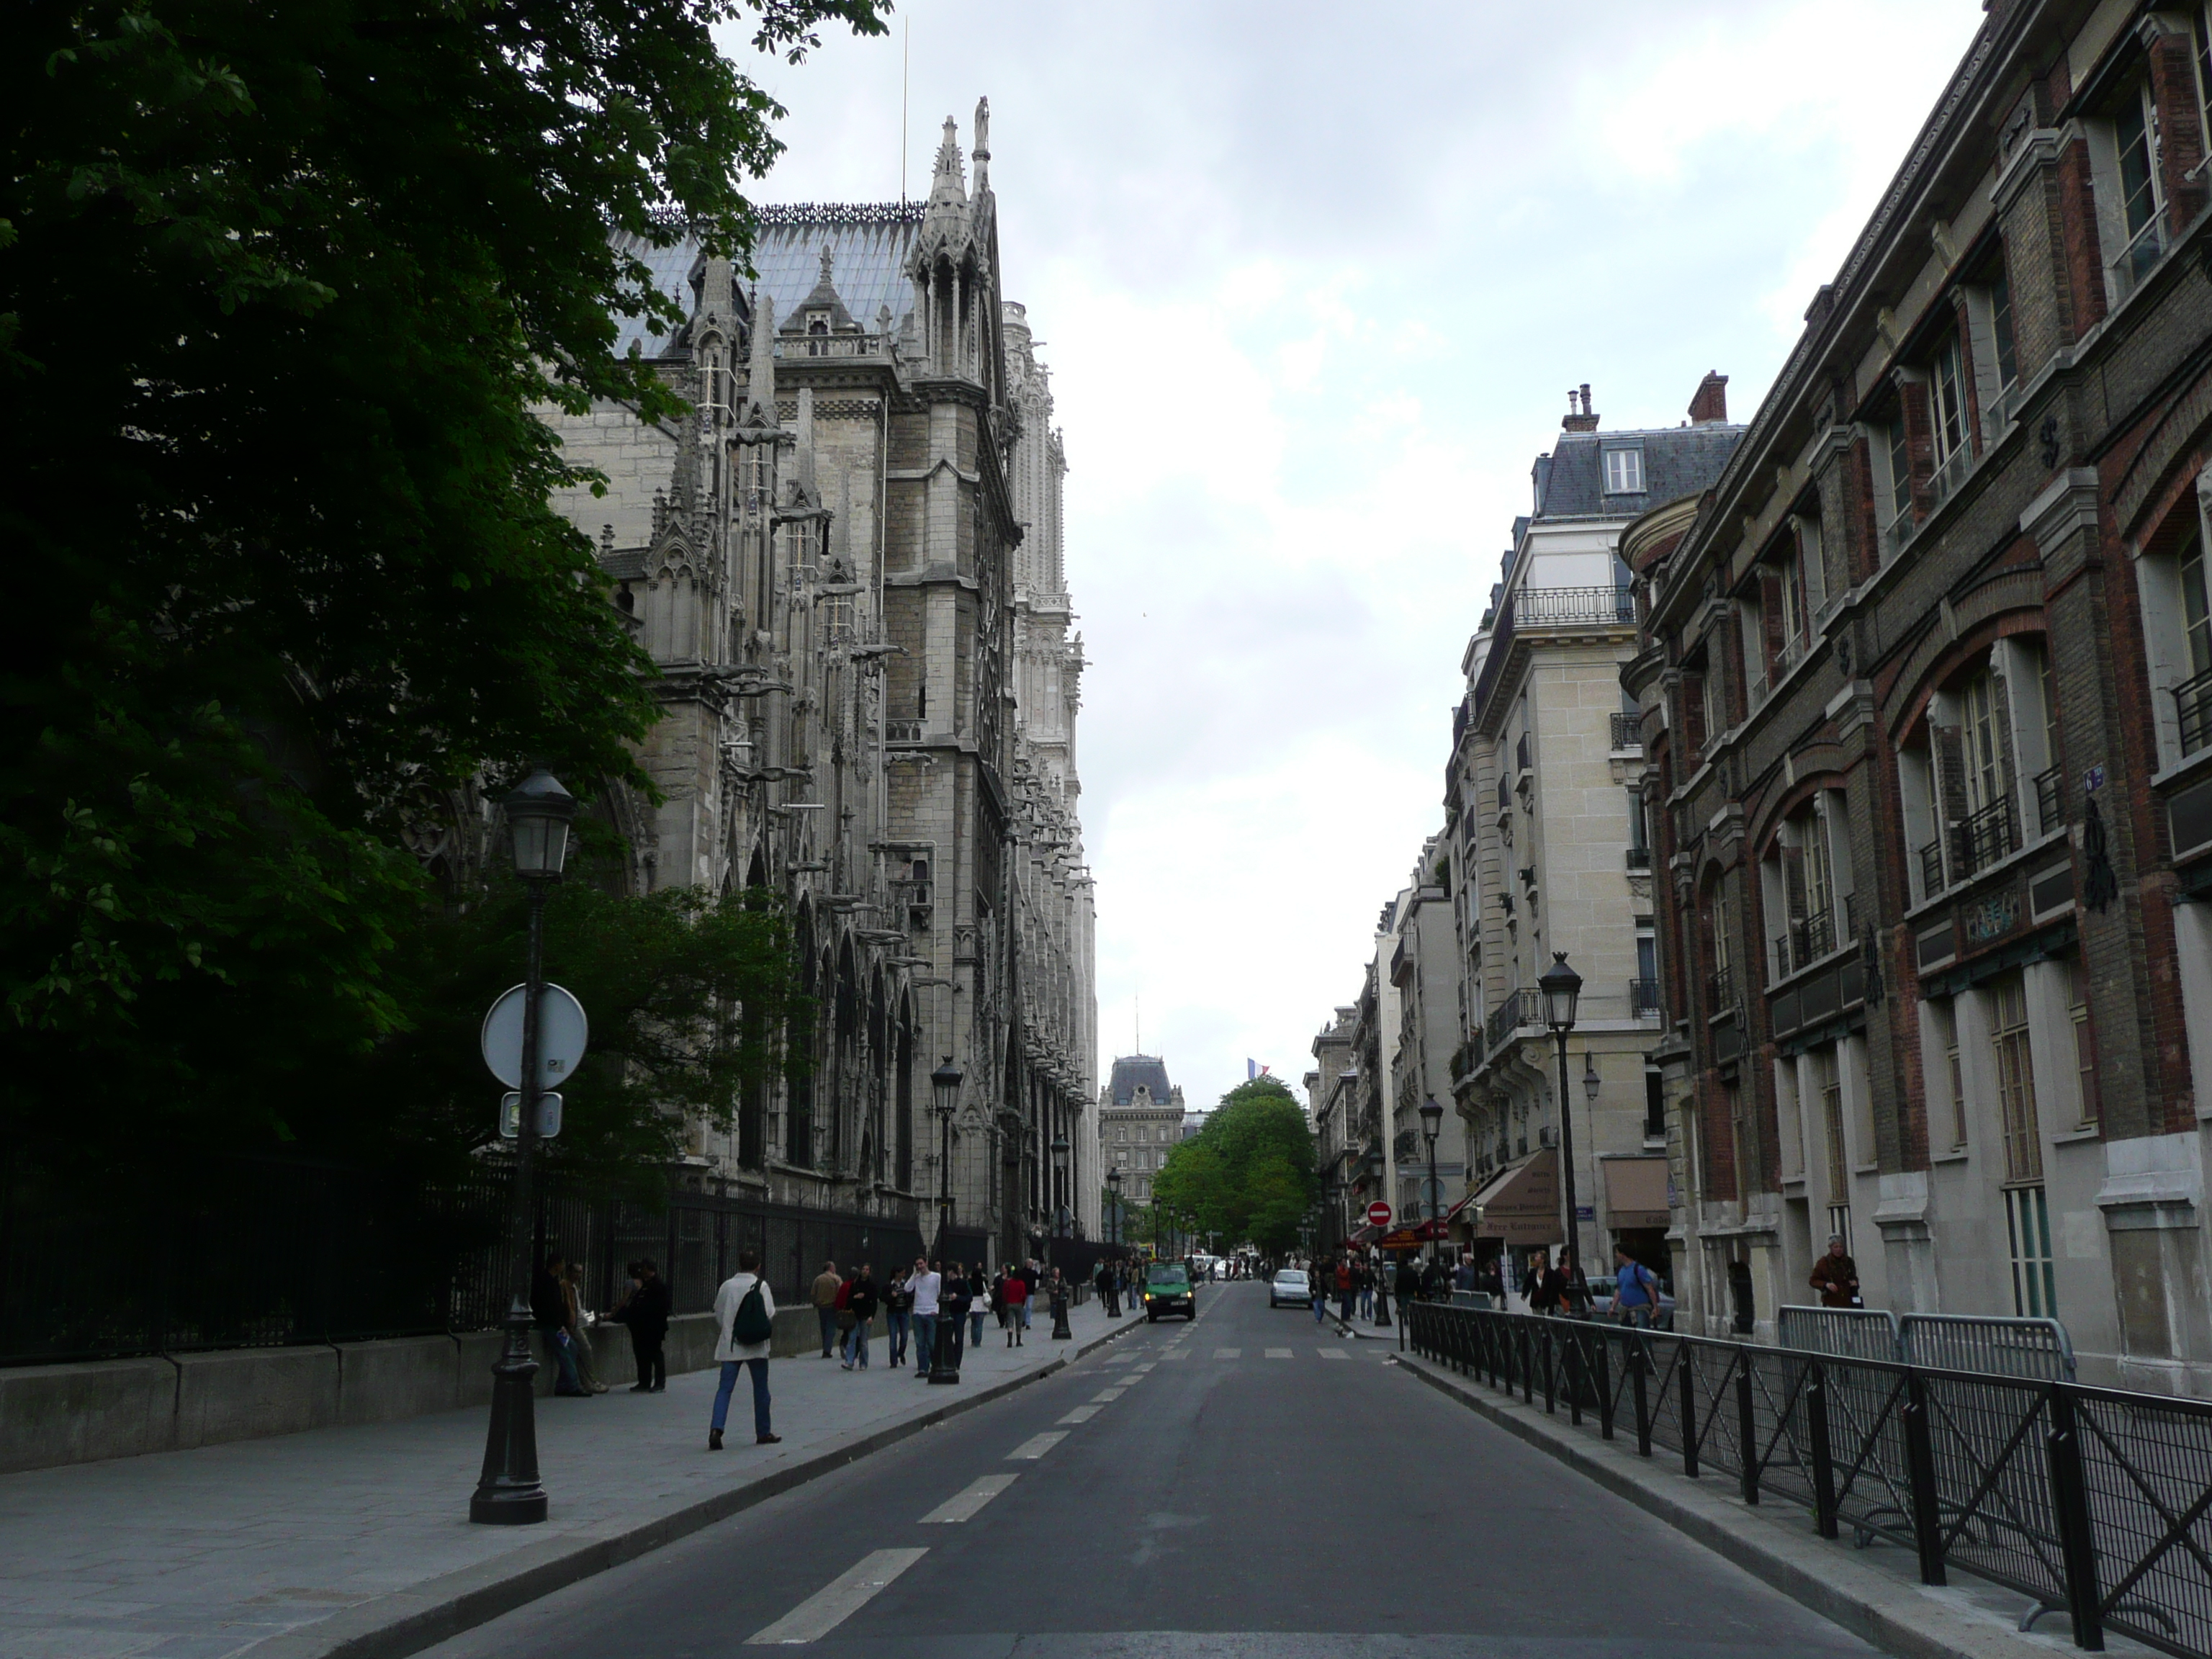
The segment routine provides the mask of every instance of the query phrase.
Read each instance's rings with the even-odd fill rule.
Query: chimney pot
[[[1698,425],[1725,422],[1728,417],[1725,390],[1729,377],[1715,371],[1706,374],[1697,390],[1687,411],[1692,422]]]

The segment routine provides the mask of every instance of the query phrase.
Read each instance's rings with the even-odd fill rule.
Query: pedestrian
[[[1018,1272],[1007,1275],[1002,1291],[1007,1314],[1006,1322],[1007,1348],[1022,1346],[1022,1337],[1027,1325],[1025,1315],[1030,1286]]]
[[[988,1298],[988,1286],[982,1264],[977,1263],[970,1273],[968,1282],[970,1298],[969,1313],[972,1326],[969,1339],[970,1346],[980,1348],[987,1315],[991,1311]]]
[[[664,1346],[671,1312],[671,1294],[653,1261],[647,1257],[629,1264],[634,1285],[614,1315],[629,1329],[636,1376],[632,1392],[656,1392],[665,1390],[666,1376]]]
[[[1826,1253],[1815,1261],[1808,1283],[1819,1294],[1823,1308],[1857,1308],[1864,1306],[1856,1262],[1847,1252],[1845,1242],[1841,1234],[1831,1234]]]
[[[532,1318],[558,1370],[554,1393],[561,1396],[589,1397],[591,1391],[583,1387],[566,1328],[568,1321],[566,1296],[558,1274],[562,1265],[560,1255],[549,1253],[533,1273],[531,1306]]]
[[[729,1406],[740,1366],[750,1369],[757,1444],[779,1443],[781,1437],[771,1431],[769,1366],[775,1310],[773,1293],[758,1271],[761,1261],[757,1251],[749,1249],[739,1251],[737,1272],[718,1289],[714,1308],[718,1335],[713,1356],[720,1366],[720,1377],[711,1419],[708,1450],[722,1450]]]
[[[1462,1254],[1453,1273],[1452,1284],[1455,1291],[1460,1292],[1473,1292],[1477,1287],[1477,1275],[1472,1252]]]
[[[1094,1276],[1094,1287],[1099,1296],[1101,1305],[1107,1317],[1118,1318],[1119,1313],[1111,1265],[1102,1261]]]
[[[910,1284],[911,1269],[901,1268],[882,1296],[890,1348],[890,1366],[896,1370],[903,1364],[907,1351],[913,1297]]]
[[[1632,1327],[1649,1328],[1655,1323],[1658,1305],[1658,1288],[1656,1278],[1646,1266],[1635,1260],[1625,1245],[1616,1245],[1614,1314],[1620,1323]]]
[[[1532,1251],[1526,1262],[1517,1286],[1518,1294],[1527,1304],[1527,1311],[1539,1312],[1536,1304],[1540,1292],[1547,1259],[1545,1251]]]
[[[843,1283],[838,1273],[834,1261],[825,1261],[823,1271],[811,1285],[811,1299],[817,1313],[821,1342],[821,1357],[826,1359],[833,1357],[839,1330],[839,1323],[836,1315],[836,1300]]]
[[[1035,1299],[1041,1276],[1037,1265],[1033,1258],[1024,1261],[1018,1273],[1025,1286],[1025,1294],[1018,1304],[1022,1328],[1025,1333],[1030,1327],[1030,1306]]]
[[[962,1363],[968,1319],[973,1298],[964,1264],[955,1261],[950,1272],[942,1275],[939,1295],[942,1315],[951,1332],[951,1364],[957,1370]]]
[[[867,1262],[860,1262],[846,1288],[845,1314],[852,1322],[846,1332],[843,1360],[844,1370],[869,1368],[869,1331],[878,1302],[878,1291]]]
[[[1358,1263],[1355,1272],[1355,1283],[1358,1297],[1358,1312],[1362,1319],[1371,1319],[1375,1283],[1375,1273],[1370,1263],[1364,1260]]]
[[[933,1364],[936,1328],[939,1314],[940,1275],[931,1270],[926,1258],[917,1258],[908,1284],[913,1298],[912,1318],[917,1377],[926,1378]]]
[[[570,1340],[580,1383],[586,1391],[597,1395],[609,1391],[609,1386],[597,1376],[593,1350],[588,1336],[589,1311],[583,1306],[579,1285],[580,1268],[573,1260],[563,1262],[559,1276],[566,1317],[564,1331]]]
[[[1419,1272],[1410,1255],[1399,1256],[1395,1263],[1393,1289],[1402,1310],[1414,1300],[1419,1299],[1421,1292]]]
[[[1328,1270],[1325,1263],[1316,1261],[1310,1273],[1310,1293],[1315,1322],[1319,1325],[1323,1323],[1326,1316],[1328,1290]]]
[[[1354,1304],[1354,1269],[1351,1260],[1348,1256],[1339,1261],[1334,1270],[1334,1281],[1339,1302],[1340,1322],[1348,1325],[1352,1320]]]

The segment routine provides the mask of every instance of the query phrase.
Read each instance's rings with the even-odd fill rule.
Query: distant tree
[[[655,718],[649,663],[606,601],[590,540],[550,509],[549,492],[580,481],[536,411],[620,399],[651,422],[683,413],[643,361],[614,354],[618,318],[678,319],[639,254],[690,228],[742,258],[752,217],[742,186],[773,160],[777,104],[714,49],[713,27],[739,20],[760,50],[798,60],[825,21],[879,33],[881,0],[15,0],[0,24],[0,446],[10,471],[0,511],[12,582],[0,629],[1,1127],[18,1167],[101,1167],[286,1138],[334,1077],[410,1027],[417,1002],[393,977],[404,937],[438,911],[400,833],[455,786],[542,758],[582,792],[606,775],[641,782],[629,749]]]
[[[1316,1192],[1312,1136],[1303,1110],[1285,1084],[1264,1076],[1226,1092],[1198,1135],[1171,1148],[1164,1167],[1154,1182],[1154,1200],[1190,1218],[1198,1229],[1232,1243],[1250,1243],[1264,1252],[1277,1253],[1293,1247]]]

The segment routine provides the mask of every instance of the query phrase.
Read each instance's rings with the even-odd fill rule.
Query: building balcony
[[[1638,846],[1631,845],[1625,849],[1625,865],[1627,871],[1633,872],[1649,872],[1651,866],[1651,849],[1647,846]]]
[[[1510,993],[1498,1007],[1492,1011],[1485,1024],[1486,1054],[1494,1057],[1503,1047],[1511,1044],[1522,1030],[1544,1026],[1541,994],[1532,987]]]
[[[1660,983],[1656,978],[1632,979],[1628,983],[1628,1000],[1632,1017],[1639,1020],[1655,1020],[1662,1018]]]
[[[2176,700],[2179,744],[2185,757],[2212,745],[2212,671],[2209,671],[2174,687],[2172,693]]]
[[[1639,750],[1643,747],[1641,715],[1625,712],[1616,712],[1611,714],[1611,747],[1615,750]]]
[[[2063,781],[2062,767],[2055,764],[2032,780],[2037,806],[2039,834],[2050,835],[2063,826]]]
[[[2008,794],[2003,795],[1957,825],[1960,880],[1971,880],[1974,874],[2020,849],[2019,817]]]
[[[773,343],[773,356],[778,359],[882,357],[884,354],[884,337],[875,333],[833,333],[776,337]]]
[[[1733,1012],[1735,998],[1733,972],[1731,968],[1723,967],[1706,977],[1706,1011],[1709,1018],[1715,1018]]]
[[[2114,304],[2124,301],[2163,258],[2169,246],[2163,213],[2155,210],[2111,264]]]

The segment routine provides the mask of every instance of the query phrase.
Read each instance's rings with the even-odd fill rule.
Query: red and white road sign
[[[1370,1205],[1367,1211],[1367,1218],[1370,1224],[1379,1227],[1388,1226],[1392,1218],[1393,1212],[1390,1206],[1386,1201],[1377,1200]]]

